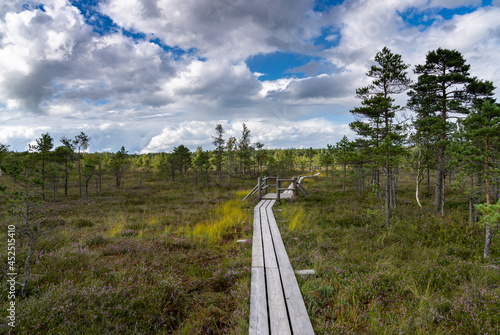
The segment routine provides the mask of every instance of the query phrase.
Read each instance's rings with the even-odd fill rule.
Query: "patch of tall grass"
[[[197,224],[193,229],[191,233],[192,237],[203,240],[209,243],[215,243],[222,239],[226,235],[236,226],[244,222],[247,216],[242,207],[242,204],[240,200],[229,200],[217,208],[214,216],[210,221]]]
[[[237,190],[236,193],[236,197],[239,198],[243,199],[247,194],[251,192],[251,189],[246,189],[244,190]]]
[[[119,236],[122,232],[125,224],[123,220],[120,219],[113,225],[109,232],[109,236],[112,237]]]
[[[282,214],[288,223],[288,231],[299,231],[309,227],[309,223],[307,219],[304,207],[300,205],[294,206],[284,206]]]

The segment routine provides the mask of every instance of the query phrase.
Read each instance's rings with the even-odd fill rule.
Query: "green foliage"
[[[500,200],[496,203],[488,205],[489,204],[479,204],[473,205],[482,215],[480,221],[480,223],[484,226],[488,225],[492,231],[497,231],[500,224]]]
[[[179,145],[173,149],[172,158],[172,162],[175,167],[179,169],[180,174],[186,173],[191,163],[191,155],[190,151],[187,147],[183,145]]]
[[[217,135],[213,137],[213,142],[212,142],[216,148],[217,156],[217,165],[216,163],[218,173],[219,175],[219,184],[221,183],[222,177],[222,163],[224,148],[225,141],[223,138],[224,130],[221,124],[217,124],[215,128]]]
[[[116,182],[116,188],[120,188],[121,184],[121,180],[124,173],[129,164],[127,152],[122,145],[121,149],[110,158],[108,167],[111,173],[115,176]],[[95,166],[95,164],[92,165]]]
[[[198,147],[195,153],[195,154],[194,158],[192,162],[196,172],[200,171],[204,172],[206,177],[207,182],[208,184],[208,172],[211,166],[210,159],[210,155],[200,147]]]
[[[392,53],[388,48],[384,47],[382,51],[375,56],[375,61],[379,64],[371,67],[366,76],[374,78],[371,85],[356,90],[357,97],[362,99],[362,107],[354,108],[351,113],[362,116],[366,121],[359,120],[351,123],[350,126],[354,130],[368,142],[367,146],[374,148],[375,159],[379,159],[385,160],[388,155],[392,156],[400,152],[403,138],[401,125],[397,124],[394,119],[400,107],[393,104],[395,100],[389,96],[392,94],[398,94],[403,92],[409,88],[410,81],[407,77],[407,71],[408,65],[403,62],[400,55]]]
[[[425,153],[432,145],[437,154],[436,160],[437,172],[435,202],[436,208],[442,205],[444,188],[443,180],[446,171],[446,158],[445,151],[449,144],[452,131],[456,129],[456,123],[452,122],[453,114],[468,114],[471,106],[479,106],[482,101],[493,95],[493,84],[489,82],[483,82],[470,76],[470,68],[461,53],[456,50],[450,50],[440,48],[427,54],[425,64],[416,66],[415,72],[418,76],[418,80],[412,87],[409,96],[408,106],[417,113],[417,118],[414,123],[418,134],[417,138],[419,143],[424,143]]]

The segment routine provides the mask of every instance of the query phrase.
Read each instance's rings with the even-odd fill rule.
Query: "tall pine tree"
[[[394,104],[394,100],[390,95],[402,93],[409,88],[410,83],[406,70],[409,66],[403,62],[400,55],[392,53],[386,46],[382,51],[375,56],[375,60],[379,65],[373,65],[367,73],[368,77],[373,78],[372,84],[356,90],[357,97],[363,99],[362,106],[351,110],[352,113],[360,116],[365,120],[359,120],[350,124],[351,128],[368,141],[371,147],[375,164],[384,167],[386,180],[385,185],[385,222],[388,229],[390,227],[391,207],[391,169],[394,163],[394,159],[402,152],[402,142],[404,138],[402,131],[402,126],[395,122],[396,111],[401,108]]]
[[[225,141],[223,138],[224,130],[222,125],[221,124],[217,124],[215,128],[216,132],[216,136],[212,136],[214,146],[216,147],[217,157],[217,166],[219,178],[219,184],[221,184],[222,176],[222,160],[224,148]]]
[[[419,75],[418,80],[413,86],[409,94],[410,98],[408,104],[417,114],[417,119],[415,123],[417,130],[429,137],[428,141],[432,141],[437,147],[438,154],[436,187],[434,204],[437,210],[441,207],[442,214],[444,214],[444,181],[446,170],[446,159],[445,152],[450,134],[455,125],[451,120],[461,114],[467,114],[470,107],[474,105],[480,104],[482,97],[492,96],[493,86],[491,82],[483,82],[469,75],[470,65],[467,64],[461,53],[455,50],[440,49],[429,52],[426,57],[426,63],[422,65],[417,65],[414,72]]]

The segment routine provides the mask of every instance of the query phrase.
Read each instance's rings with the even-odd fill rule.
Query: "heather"
[[[170,182],[155,173],[145,174],[140,182],[132,170],[124,174],[120,189],[116,189],[112,176],[104,176],[101,197],[96,188],[90,188],[89,196],[79,200],[78,185],[71,185],[68,197],[59,191],[55,202],[46,200],[47,216],[57,227],[37,241],[26,298],[16,297],[18,325],[12,330],[2,320],[1,333],[17,334],[243,334],[248,332],[252,225],[254,199],[241,203],[245,191],[253,187],[257,180],[249,176],[235,176],[230,183],[203,182],[196,188],[191,174]],[[500,332],[500,272],[496,265],[499,254],[498,244],[493,243],[490,260],[483,260],[484,227],[468,220],[468,206],[459,190],[448,193],[446,216],[434,211],[431,196],[421,195],[422,208],[416,207],[411,177],[402,171],[397,205],[390,230],[384,225],[384,198],[369,190],[361,193],[351,178],[344,193],[340,169],[334,177],[323,175],[303,182],[311,194],[309,198],[300,197],[294,202],[283,201],[275,206],[275,215],[294,270],[315,269],[315,275],[299,276],[298,281],[316,334],[494,334]],[[26,239],[18,238],[18,261],[24,259],[27,250]],[[5,316],[7,299],[3,297],[1,303],[2,316]],[[4,218],[7,201],[5,193],[1,199]],[[4,286],[7,270],[3,266],[0,281]],[[6,264],[6,255],[2,249],[2,264]],[[7,239],[3,228],[0,238]],[[243,243],[236,243],[237,239],[248,239]]]

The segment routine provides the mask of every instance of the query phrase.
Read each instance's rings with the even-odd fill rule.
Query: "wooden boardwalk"
[[[250,321],[249,334],[289,334],[306,335],[314,333],[296,278],[288,257],[272,210],[275,200],[261,200],[254,209],[252,257],[250,309]]]

